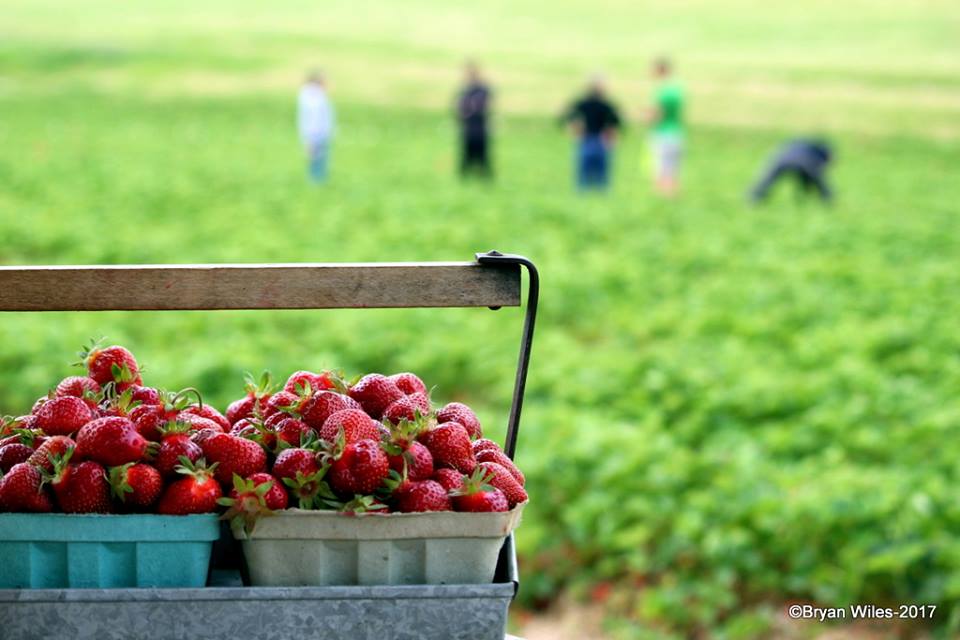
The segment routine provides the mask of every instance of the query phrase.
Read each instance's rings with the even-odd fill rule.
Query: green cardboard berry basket
[[[501,640],[505,634],[508,607],[520,586],[512,532],[500,547],[492,583],[479,584],[421,584],[285,587],[249,587],[238,545],[227,542],[204,587],[167,588],[145,582],[119,589],[116,582],[70,584],[70,588],[0,588],[0,637],[38,639],[107,639],[148,638],[162,640],[201,637],[211,640],[312,638],[341,639],[441,638],[445,640]],[[331,264],[74,266],[0,267],[0,311],[15,312],[124,310],[129,311],[363,308],[464,307],[521,307],[521,269],[528,271],[528,289],[517,371],[504,451],[514,457],[539,295],[539,278],[535,265],[524,257],[491,251],[466,262]],[[124,554],[117,545],[139,544],[130,540],[74,539],[53,544],[98,545],[97,562],[131,576],[129,546]],[[100,516],[135,528],[148,527],[151,516]],[[205,558],[192,556],[197,574],[207,572]],[[73,557],[67,550],[60,567],[69,574]],[[20,518],[43,518],[43,514],[15,514]],[[15,544],[50,542],[20,539]],[[51,583],[31,581],[31,585],[50,587]]]

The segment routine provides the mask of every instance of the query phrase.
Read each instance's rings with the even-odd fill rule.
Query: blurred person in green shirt
[[[657,190],[667,197],[675,195],[679,189],[679,172],[683,151],[683,140],[684,136],[683,115],[685,98],[682,86],[674,79],[670,60],[666,58],[659,58],[654,61],[652,68],[653,75],[657,83],[653,105],[648,112],[647,120],[652,130],[651,143],[655,165],[655,181]]]

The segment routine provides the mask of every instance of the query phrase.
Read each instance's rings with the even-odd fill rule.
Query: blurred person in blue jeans
[[[576,154],[576,181],[579,190],[605,190],[609,183],[612,150],[618,132],[621,127],[621,120],[616,108],[606,97],[603,78],[597,74],[590,81],[586,95],[573,103],[561,118],[561,122],[569,124],[578,142]]]
[[[298,102],[298,130],[308,156],[308,172],[310,179],[317,183],[323,182],[327,179],[330,145],[334,132],[335,120],[334,110],[328,97],[323,76],[318,71],[312,71],[299,91]]]

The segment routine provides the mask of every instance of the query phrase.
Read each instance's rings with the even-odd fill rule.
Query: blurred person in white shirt
[[[298,97],[298,130],[308,156],[308,172],[310,179],[318,183],[323,182],[327,179],[330,145],[335,127],[335,113],[327,94],[324,77],[317,71],[312,71],[301,88]]]

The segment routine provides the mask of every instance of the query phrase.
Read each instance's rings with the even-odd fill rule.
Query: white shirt
[[[301,138],[306,143],[328,141],[333,136],[335,119],[334,110],[322,86],[312,83],[307,83],[301,88],[298,99],[298,128]]]

